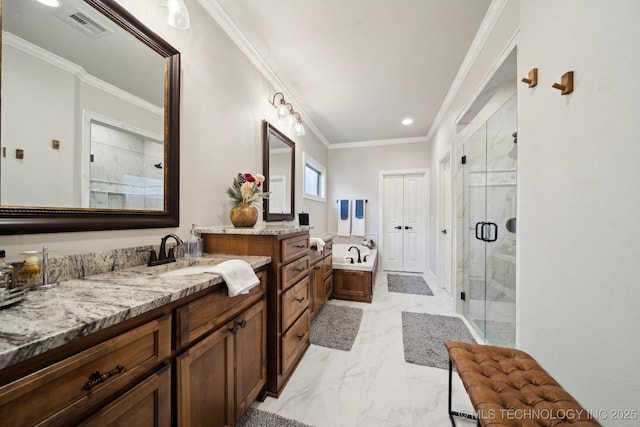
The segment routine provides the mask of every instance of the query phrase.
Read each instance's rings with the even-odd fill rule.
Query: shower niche
[[[458,223],[463,233],[458,233],[461,265],[458,283],[463,314],[488,344],[511,347],[515,346],[516,294],[517,178],[517,130],[516,61],[515,50],[506,59],[477,99],[457,123],[457,140],[463,156],[459,169],[459,184],[462,188],[462,205],[458,212]]]

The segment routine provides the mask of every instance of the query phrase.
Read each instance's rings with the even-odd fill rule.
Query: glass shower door
[[[464,285],[465,299],[463,312],[466,317],[489,344],[511,347],[515,346],[515,301],[516,163],[517,157],[515,132],[517,128],[516,99],[515,95],[505,103],[464,143],[466,166],[464,170],[464,220],[465,224],[464,245]]]
[[[479,238],[483,232],[482,225],[486,216],[487,189],[486,184],[487,179],[486,166],[487,161],[486,142],[486,124],[484,124],[464,143],[466,163],[464,170],[465,191],[464,218],[465,229],[464,238],[464,289],[465,295],[464,314],[483,337],[485,333],[485,311],[486,289],[485,285],[486,269],[486,243]]]
[[[514,94],[487,122],[487,162],[486,215],[487,221],[495,224],[495,235],[491,236],[491,240],[496,240],[486,244],[485,340],[491,344],[510,347],[515,347],[515,313],[516,221],[516,183],[517,145],[515,133],[517,128],[516,99]]]

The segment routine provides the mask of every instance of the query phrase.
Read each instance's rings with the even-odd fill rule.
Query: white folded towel
[[[315,243],[316,245],[316,250],[319,251],[323,250],[325,243],[321,238],[314,237],[310,237],[310,246],[312,246],[311,244]]]
[[[246,294],[261,282],[254,272],[250,264],[243,260],[233,259],[221,263],[210,268],[206,272],[216,273],[222,276],[228,288],[228,293],[231,298],[240,294]]]

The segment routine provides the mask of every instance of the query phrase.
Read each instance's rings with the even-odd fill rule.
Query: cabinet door
[[[236,365],[235,374],[235,389],[236,421],[240,419],[243,414],[256,398],[266,384],[266,302],[263,300],[253,306],[235,320],[237,328],[234,337]]]
[[[234,323],[230,322],[210,335],[181,355],[176,358],[176,398],[177,422],[179,426],[191,427],[202,426],[219,427],[233,425],[234,419],[233,384],[234,353],[233,348],[233,336],[229,331],[234,327]]]
[[[315,309],[316,313],[321,309],[325,301],[324,296],[324,279],[323,268],[322,263],[318,263],[312,272],[315,277],[314,286],[312,290]]]
[[[171,423],[171,371],[169,365],[157,373],[152,375],[128,392],[89,418],[79,426],[120,426],[124,427],[133,426],[142,427],[146,426],[169,427]]]

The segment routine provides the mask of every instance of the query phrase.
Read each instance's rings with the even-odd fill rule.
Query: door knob
[[[400,229],[398,230],[402,229],[402,226],[397,226],[393,228],[398,229]]]
[[[446,235],[447,234],[447,230],[446,229],[442,229],[444,230],[441,230],[441,234],[442,233]]]
[[[403,228],[408,229],[412,229],[412,227],[410,226],[406,226]]]

